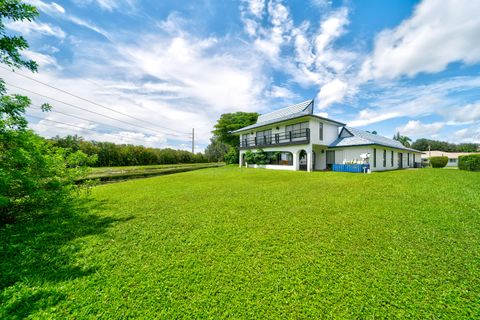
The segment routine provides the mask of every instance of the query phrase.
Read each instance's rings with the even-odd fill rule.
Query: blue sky
[[[43,114],[33,108],[29,113],[33,129],[45,136],[76,134],[92,139],[161,147],[189,148],[189,132],[195,126],[197,150],[202,150],[208,143],[213,125],[222,113],[240,111],[266,112],[315,97],[316,113],[390,137],[397,131],[414,139],[423,137],[458,142],[480,142],[480,25],[478,1],[372,1],[331,1],[317,0],[295,1],[182,1],[98,0],[50,1],[27,0],[37,6],[41,14],[35,23],[9,21],[6,26],[12,33],[21,32],[32,46],[23,54],[40,62],[40,73],[31,77],[97,103],[93,104],[0,69],[12,92],[28,93],[36,105],[49,101],[58,112]],[[99,105],[118,110],[122,115],[103,108]],[[42,94],[36,95],[23,89]]]

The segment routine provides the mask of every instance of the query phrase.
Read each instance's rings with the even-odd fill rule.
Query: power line
[[[104,134],[103,132],[100,132],[92,129],[86,128],[79,126],[63,122],[39,117],[29,114],[25,114],[29,117],[37,119],[42,121],[46,121],[50,122],[64,125],[72,127],[82,129],[80,130],[91,131],[89,132]],[[124,138],[135,141],[143,143],[145,143],[145,141],[141,141],[134,138],[128,137],[122,137]]]
[[[54,110],[51,110],[47,112],[51,112],[56,113],[71,117],[86,121],[93,123],[110,127],[118,129],[124,131],[128,131],[132,132],[131,130],[108,124],[81,117],[75,115],[69,114]],[[36,109],[42,110],[41,109],[41,107],[33,104],[30,106],[32,106]]]
[[[73,107],[93,114],[95,114],[101,116],[120,122],[136,127],[160,133],[166,135],[185,138],[185,135],[174,134],[172,133],[168,133],[140,126],[123,120],[119,119],[90,110],[58,99],[33,91],[29,89],[24,88],[8,83],[6,84],[10,86],[39,96]]]
[[[158,125],[148,121],[138,118],[132,116],[116,110],[102,105],[98,103],[69,92],[59,88],[26,75],[7,68],[0,65],[0,68],[11,72],[18,75],[36,82],[63,93],[67,94],[76,98],[82,100],[100,107],[133,119],[161,128],[174,132],[185,134],[185,132],[183,132]]]

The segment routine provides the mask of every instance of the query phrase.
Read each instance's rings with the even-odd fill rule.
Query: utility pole
[[[195,149],[194,145],[195,141],[195,131],[193,127],[192,129],[192,154],[194,154]]]

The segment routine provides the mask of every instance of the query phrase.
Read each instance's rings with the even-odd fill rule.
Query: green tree
[[[258,113],[236,112],[234,113],[230,113],[222,114],[220,118],[217,122],[214,127],[213,133],[216,138],[221,142],[233,147],[238,147],[239,141],[239,137],[230,133],[233,131],[241,128],[255,123],[258,117]]]
[[[402,136],[398,131],[393,137],[393,140],[399,141],[402,145],[406,147],[410,147],[411,146],[410,143],[412,140],[412,139],[406,136]]]
[[[21,213],[30,215],[39,210],[57,206],[70,201],[65,201],[73,196],[76,189],[75,182],[76,178],[86,173],[86,168],[83,164],[88,163],[88,157],[82,152],[68,152],[64,149],[53,146],[27,128],[28,123],[25,117],[25,110],[31,103],[29,98],[21,95],[8,95],[3,80],[0,80],[0,220],[9,221],[15,218]],[[14,0],[0,1],[0,58],[3,63],[13,68],[19,68],[24,67],[32,71],[37,71],[37,64],[30,60],[23,60],[20,54],[21,50],[28,48],[28,44],[23,37],[11,36],[6,35],[3,22],[5,18],[17,21],[31,21],[39,14],[34,7]],[[51,107],[43,104],[42,109],[47,112]]]
[[[218,139],[217,137],[214,137],[210,139],[211,143],[206,147],[205,151],[205,155],[207,158],[209,162],[213,162],[224,161],[225,154],[229,151],[229,146],[223,142]]]
[[[227,164],[238,164],[239,155],[239,151],[238,148],[230,146],[227,152],[224,156],[224,159]]]
[[[18,68],[24,67],[34,72],[37,71],[37,63],[31,60],[24,60],[19,52],[29,48],[27,41],[21,36],[10,36],[6,34],[4,23],[3,24],[4,19],[9,19],[15,21],[33,21],[38,15],[38,11],[34,6],[22,3],[18,0],[0,0],[0,56],[1,62],[11,67]]]

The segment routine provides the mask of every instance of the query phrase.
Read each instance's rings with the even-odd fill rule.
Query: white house
[[[423,155],[422,153],[422,158],[426,163],[428,160],[428,158],[433,157],[437,157],[444,156],[448,157],[447,167],[458,167],[458,159],[460,156],[474,154],[479,154],[480,152],[470,152],[472,153],[464,152],[448,152],[432,150],[433,151],[426,151]]]
[[[313,99],[259,116],[255,124],[237,130],[232,133],[240,135],[240,166],[257,166],[245,163],[245,153],[250,149],[253,153],[258,149],[262,149],[270,155],[268,164],[261,167],[272,169],[313,171],[330,169],[335,164],[342,164],[348,162],[369,163],[371,171],[379,171],[420,166],[422,152],[404,147],[400,142],[384,137],[346,126],[344,123],[318,116],[313,114],[314,104]]]

